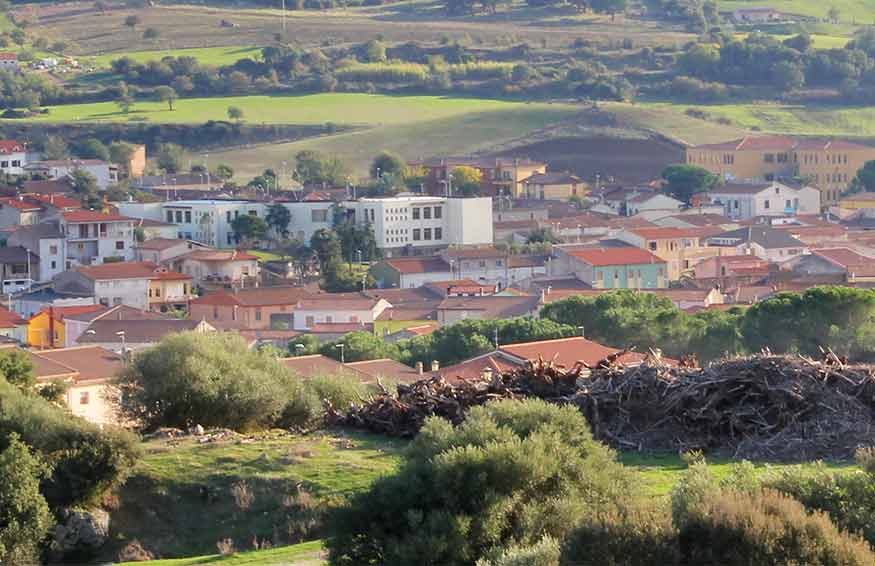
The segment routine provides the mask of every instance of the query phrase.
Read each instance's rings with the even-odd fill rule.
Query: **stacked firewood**
[[[700,369],[694,359],[686,358],[683,364],[665,363],[658,352],[651,352],[640,365],[624,366],[618,363],[625,351],[590,367],[580,361],[569,369],[540,359],[524,368],[473,380],[432,378],[409,385],[399,385],[397,395],[385,391],[342,413],[329,408],[328,421],[391,435],[413,437],[429,416],[440,416],[458,425],[469,408],[497,399],[537,397],[551,402],[577,405],[589,420],[595,436],[621,449],[645,451],[698,449],[722,452],[730,456],[792,460],[850,456],[857,446],[875,444],[875,375],[869,366],[850,366],[841,358],[827,351],[823,360],[763,354],[745,358],[728,359]]]

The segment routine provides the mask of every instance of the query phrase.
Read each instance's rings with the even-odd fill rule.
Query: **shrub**
[[[207,427],[225,427],[237,430],[250,430],[272,426],[281,416],[289,403],[300,393],[300,380],[294,379],[276,357],[250,349],[241,337],[228,333],[181,333],[168,336],[155,346],[139,353],[120,379],[121,398],[120,405],[125,416],[149,429],[165,426],[183,428],[198,424]]]
[[[560,546],[555,539],[546,536],[535,544],[527,547],[512,546],[501,551],[495,557],[478,560],[477,566],[559,566]]]
[[[577,409],[534,401],[503,401],[472,409],[463,423],[456,428],[440,418],[429,419],[406,453],[406,462],[396,474],[377,481],[369,491],[357,495],[331,517],[336,536],[328,542],[332,563],[341,566],[356,564],[378,564],[390,566],[423,562],[445,566],[468,566],[479,559],[499,556],[511,543],[523,548],[537,544],[546,535],[560,540],[586,516],[622,500],[629,491],[629,478],[608,448],[594,441],[584,418]]]
[[[25,444],[41,455],[52,468],[52,474],[42,483],[42,492],[52,509],[88,503],[95,500],[127,477],[139,454],[133,435],[124,432],[110,429],[103,430],[55,406],[38,396],[23,393],[0,377],[0,448],[6,447],[12,434],[17,434]]]
[[[334,407],[338,409],[345,409],[354,403],[359,402],[369,396],[367,387],[354,376],[340,375],[325,375],[311,378],[305,382],[304,388],[315,394],[320,401],[327,400]]]
[[[23,443],[19,440],[17,435],[13,434],[7,440],[8,446],[0,452],[0,564],[22,565],[39,563],[40,546],[52,525],[52,518],[46,501],[40,492],[40,481],[48,475],[49,467]]]
[[[149,561],[154,560],[154,555],[143,547],[139,541],[135,539],[127,544],[119,553],[117,559],[120,562],[132,562]]]
[[[682,564],[719,564],[723,566],[747,566],[753,564],[760,566],[783,566],[788,564],[847,565],[874,565],[875,558],[866,542],[860,538],[840,531],[825,514],[818,512],[808,514],[802,504],[777,491],[767,490],[758,495],[729,490],[711,492],[700,502],[690,507],[685,523],[679,526],[679,542]]]

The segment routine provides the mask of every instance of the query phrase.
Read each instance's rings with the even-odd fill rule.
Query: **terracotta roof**
[[[112,213],[106,214],[99,211],[83,210],[64,212],[62,216],[65,221],[70,223],[85,222],[119,222],[126,221],[135,222],[136,219]]]
[[[802,138],[798,139],[777,135],[768,136],[748,136],[740,139],[714,144],[706,144],[693,147],[692,149],[733,150],[769,150],[780,151],[801,150],[815,151],[844,150],[858,150],[873,149],[867,146],[844,140],[823,140]]]
[[[373,332],[373,323],[339,322],[334,323],[315,323],[309,328],[309,333],[316,334],[324,333],[329,334],[343,334],[360,331]]]
[[[46,204],[59,209],[77,209],[81,208],[81,203],[79,200],[65,196],[62,194],[57,194],[51,193],[47,194],[37,193],[22,195],[27,199],[34,200],[40,203]]]
[[[733,224],[734,222],[725,216],[709,213],[705,213],[701,214],[685,214],[675,215],[667,218],[675,219],[692,225],[704,227],[725,224]]]
[[[139,249],[150,250],[155,250],[159,251],[168,249],[178,245],[187,243],[187,240],[170,238],[152,238],[136,245]]]
[[[862,255],[848,248],[827,248],[823,249],[816,249],[811,251],[812,254],[819,256],[833,264],[847,269],[851,269],[857,267],[869,267],[875,264],[875,258]]]
[[[0,53],[0,60],[13,61],[17,61],[17,56],[15,53],[9,52],[4,52]],[[15,142],[10,142],[13,143],[17,143]]]
[[[483,319],[500,319],[528,315],[537,310],[540,298],[536,296],[493,296],[478,297],[450,297],[443,300],[438,306],[438,310],[478,311]]]
[[[406,258],[390,259],[384,260],[384,263],[402,274],[445,272],[450,271],[450,265],[441,258],[436,256],[434,257],[426,257]]]
[[[99,304],[91,304],[93,305],[70,306],[46,307],[34,315],[31,320],[44,314],[48,316],[52,316],[60,322],[69,317],[102,312],[106,310],[104,306]],[[78,317],[76,320],[80,320]]]
[[[638,228],[631,229],[630,232],[648,240],[680,238],[701,238],[710,236],[721,233],[724,229],[717,227],[707,226],[705,227],[683,228],[672,227]]]
[[[118,354],[97,346],[90,346],[86,347],[79,347],[40,351],[34,355],[71,368],[78,373],[76,381],[82,381],[101,380],[114,378],[124,367],[123,360]]]
[[[22,190],[24,193],[33,194],[37,193],[42,194],[61,194],[70,193],[74,191],[71,181],[66,178],[58,178],[60,179],[24,181],[22,184]]]
[[[354,369],[372,377],[375,382],[378,379],[386,379],[399,382],[410,383],[426,378],[415,369],[394,360],[385,358],[372,360],[348,363],[345,367]]]
[[[94,280],[127,279],[172,280],[192,280],[191,276],[167,270],[151,262],[116,262],[90,266],[82,266],[77,268],[78,272],[88,278]]]
[[[495,248],[489,247],[478,247],[476,248],[451,248],[446,250],[447,256],[454,259],[468,259],[491,258],[503,258],[509,254],[505,251],[501,251]]]
[[[295,305],[302,299],[314,296],[309,290],[303,287],[263,287],[238,290],[237,292],[219,291],[208,293],[192,301],[191,305],[242,306],[249,307],[283,305]]]
[[[540,255],[510,255],[507,262],[509,268],[538,267],[544,267],[546,260],[546,256]]]
[[[380,321],[389,321],[393,320],[402,321],[427,320],[434,320],[436,317],[436,309],[439,302],[437,302],[433,305],[418,307],[414,306],[392,307],[386,308],[376,319]]]
[[[521,182],[528,184],[550,185],[567,184],[572,184],[581,183],[582,181],[579,177],[567,172],[556,172],[554,173],[535,173]]]
[[[0,205],[9,207],[24,211],[39,211],[43,209],[41,205],[29,202],[12,197],[7,197],[5,198],[0,198]]]
[[[372,381],[372,377],[353,368],[345,366],[338,361],[320,354],[315,354],[286,358],[281,360],[291,371],[304,378],[332,375],[348,375],[364,382]]]
[[[365,297],[332,297],[331,294],[324,294],[302,299],[297,304],[297,310],[326,310],[330,311],[355,310],[371,310],[376,306],[380,299]]]
[[[25,150],[24,145],[14,140],[0,140],[0,154],[7,155],[7,154],[24,152]]]
[[[552,360],[556,363],[569,367],[580,361],[591,365],[618,351],[618,350],[578,336],[574,337],[501,346],[500,351],[505,352],[522,359],[532,361],[537,360],[539,356],[546,360]],[[643,354],[631,352],[621,357],[620,361],[625,363],[639,362],[645,358]]]
[[[485,371],[490,370],[496,373],[501,373],[519,368],[519,364],[511,362],[499,355],[492,353],[473,358],[445,368],[441,368],[438,373],[445,379],[451,382],[462,379],[469,380],[477,380]]]
[[[0,306],[0,328],[14,328],[26,324],[26,321],[21,316],[14,312],[7,309],[7,308]]]
[[[647,264],[665,264],[665,261],[646,250],[634,247],[620,247],[616,248],[601,248],[581,249],[567,252],[572,256],[594,266],[634,265]]]

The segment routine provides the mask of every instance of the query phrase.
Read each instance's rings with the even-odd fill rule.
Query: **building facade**
[[[723,206],[725,216],[733,220],[745,220],[760,216],[791,216],[799,214],[818,214],[821,209],[821,192],[809,186],[793,186],[773,181],[765,183],[729,183],[714,189],[710,192],[711,202]]]
[[[596,289],[643,289],[664,288],[668,286],[668,268],[666,262],[649,251],[633,247],[595,248],[580,248],[555,246],[553,259],[550,263],[550,275],[555,276],[573,275],[576,279]]]
[[[539,173],[546,174],[546,163],[526,159],[504,158],[448,157],[412,163],[413,167],[423,167],[426,171],[426,182],[423,190],[433,195],[455,196],[454,183],[451,172],[458,167],[469,167],[479,170],[481,178],[481,194],[493,196],[504,195],[516,198],[526,195],[525,180]]]

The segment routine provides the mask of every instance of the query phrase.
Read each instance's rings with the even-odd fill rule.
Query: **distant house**
[[[550,265],[551,271],[550,275],[573,275],[580,281],[594,288],[619,289],[647,289],[667,287],[669,279],[667,262],[649,251],[631,246],[607,248],[581,248],[556,246],[554,250],[554,258]]]
[[[704,259],[720,255],[734,255],[731,249],[708,246],[707,237],[721,232],[721,228],[709,227],[685,228],[657,227],[645,227],[626,230],[617,235],[618,239],[651,252],[666,262],[668,267],[668,278],[673,281],[680,279],[682,275],[689,272],[698,263]]]
[[[49,281],[69,267],[66,255],[66,239],[58,224],[51,222],[19,227],[10,233],[6,244],[11,247],[20,247],[31,250],[32,254],[36,257],[37,269],[31,266],[31,278],[39,282]]]
[[[134,225],[135,229],[141,229],[146,240],[159,238],[168,239],[177,239],[178,232],[174,224],[152,219],[144,218],[137,218]]]
[[[445,379],[452,382],[462,379],[474,379],[526,367],[527,362],[535,362],[539,359],[548,360],[565,367],[569,368],[579,361],[592,365],[620,351],[580,337],[565,338],[508,345],[503,345],[489,353],[478,356],[454,365],[436,370],[438,374]],[[646,358],[643,354],[631,352],[621,356],[620,361],[627,365],[638,365]]]
[[[537,173],[546,174],[546,163],[526,159],[512,158],[466,157],[445,157],[424,160],[410,164],[416,167],[423,167],[427,171],[425,186],[426,191],[434,195],[455,195],[451,174],[454,169],[461,166],[477,169],[481,175],[481,195],[504,195],[519,197],[525,194],[524,180]]]
[[[0,140],[0,173],[18,176],[24,174],[27,163],[27,150],[25,145],[14,140]]]
[[[109,258],[127,261],[133,259],[134,232],[133,227],[135,220],[118,214],[87,210],[76,210],[60,214],[60,229],[66,241],[66,257],[76,264],[89,265],[105,262]]]
[[[154,312],[142,310],[124,305],[109,307],[101,305],[99,310],[83,310],[77,313],[68,314],[63,318],[64,328],[64,347],[73,347],[79,345],[79,339],[92,323],[98,320],[130,321],[149,320],[166,320],[171,317]]]
[[[801,275],[822,275],[833,274],[842,275],[847,283],[875,283],[875,257],[865,256],[847,248],[812,249],[810,254],[802,255],[787,262],[786,267]]]
[[[537,314],[539,307],[539,297],[533,296],[484,296],[480,297],[449,297],[443,300],[437,307],[437,322],[442,326],[468,319],[498,320]]]
[[[302,299],[295,305],[293,326],[295,330],[308,330],[318,323],[337,323],[370,324],[374,323],[383,311],[392,306],[386,299],[363,296],[347,296],[343,298],[326,294]]]
[[[754,255],[762,259],[777,263],[781,263],[802,254],[808,253],[808,247],[786,231],[764,226],[750,226],[718,234],[708,238],[709,245],[713,246],[733,248],[737,255]]]
[[[781,21],[785,18],[783,14],[777,10],[770,7],[761,6],[759,7],[747,7],[739,8],[733,11],[733,20],[737,23],[764,23]]]
[[[0,70],[13,71],[18,71],[20,68],[17,54],[12,52],[0,52]]]
[[[205,320],[218,329],[292,329],[295,308],[300,300],[314,296],[313,292],[301,287],[265,287],[259,288],[240,289],[233,291],[220,290],[207,293],[193,300],[190,306],[190,318],[194,320]]]
[[[238,284],[242,281],[249,281],[254,282],[258,280],[259,270],[258,258],[251,254],[237,250],[220,250],[203,248],[193,250],[173,258],[169,262],[173,269],[180,272],[191,276],[197,284],[213,282],[228,284]]]
[[[6,198],[0,198],[0,228],[15,227],[20,226],[33,225],[38,223],[43,209],[41,205],[31,202],[26,201],[21,197],[10,197]]]
[[[68,178],[77,171],[83,171],[92,175],[95,179],[99,190],[104,190],[118,183],[118,170],[116,166],[97,159],[84,159],[82,160],[46,160],[28,164],[25,168],[28,173],[43,175],[50,179],[57,179]]]
[[[81,345],[96,345],[108,350],[121,353],[131,351],[138,351],[152,346],[168,335],[175,333],[186,332],[209,333],[217,330],[204,321],[169,318],[150,319],[146,318],[131,320],[116,320],[111,317],[96,318],[77,339],[77,343]]]
[[[650,220],[666,216],[677,214],[684,206],[683,202],[658,192],[650,193],[645,192],[632,196],[625,201],[625,211],[627,216],[635,216],[640,215]]]
[[[22,344],[26,343],[27,337],[27,332],[28,324],[26,320],[16,313],[0,306],[0,336],[14,340]]]
[[[50,305],[31,317],[28,323],[27,344],[34,348],[62,348],[67,346],[65,319],[70,316],[89,314],[96,315],[107,310],[101,304],[89,304],[77,306],[56,306]]]
[[[589,193],[589,187],[578,177],[570,173],[553,172],[549,173],[542,173],[538,172],[522,181],[524,189],[525,198],[541,200],[566,200],[573,196],[584,197]]]
[[[0,292],[5,295],[9,295],[30,289],[32,285],[39,277],[40,257],[22,246],[0,247]]]
[[[447,280],[452,279],[450,264],[437,256],[429,257],[394,258],[381,261],[374,264],[369,271],[376,281],[379,288],[417,288],[431,281]]]
[[[760,216],[791,216],[799,214],[819,214],[821,207],[821,194],[819,190],[808,186],[796,186],[773,181],[764,183],[728,183],[710,191],[711,202],[723,206],[725,215],[734,220],[745,220]]]
[[[207,247],[202,244],[183,239],[173,238],[152,238],[135,245],[135,257],[137,261],[149,261],[155,263],[163,263],[183,255],[195,249]]]

